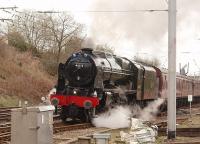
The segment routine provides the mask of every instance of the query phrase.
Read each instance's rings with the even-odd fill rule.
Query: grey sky
[[[103,11],[101,10],[117,11],[145,9],[167,9],[167,4],[165,0],[109,0],[111,1],[103,0],[0,0],[0,6],[17,6],[21,9],[44,10],[72,11],[78,21],[85,23],[88,27],[88,36],[92,38],[97,43],[106,43],[116,48],[116,53],[125,56],[132,57],[136,55],[149,58],[156,57],[160,59],[163,66],[167,67],[167,12],[154,12],[150,13],[146,12],[115,12],[113,13],[109,12],[105,13],[99,12],[81,12],[79,11],[92,10],[96,10]],[[190,72],[193,73],[199,71],[200,63],[200,51],[199,47],[200,43],[200,22],[199,16],[200,12],[200,0],[177,0],[177,46],[177,70],[180,62],[184,65],[188,62],[190,63]],[[0,12],[0,16],[6,16],[5,12]]]

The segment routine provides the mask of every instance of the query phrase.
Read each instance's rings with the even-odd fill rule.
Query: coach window
[[[180,89],[180,81],[181,80],[177,79],[177,88]]]
[[[190,81],[190,87],[189,88],[191,92],[192,90],[192,81]]]
[[[177,81],[177,88],[180,89],[180,83],[178,78]]]
[[[187,79],[185,82],[185,91],[187,91]]]
[[[186,80],[184,80],[184,90],[186,90]]]
[[[181,91],[183,87],[182,85],[184,85],[182,83],[182,79],[179,80],[180,86]]]
[[[187,81],[185,79],[185,91],[187,91]]]

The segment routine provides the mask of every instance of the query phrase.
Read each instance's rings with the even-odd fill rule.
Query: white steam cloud
[[[140,113],[139,119],[146,120],[144,121],[149,121],[153,119],[153,117],[154,119],[159,110],[159,106],[164,102],[164,99],[159,99],[157,100],[156,100],[148,104],[148,106],[141,110]]]
[[[96,43],[107,43],[110,45],[112,45],[121,51],[126,50],[123,48],[129,48],[133,50],[133,51],[137,51],[142,48],[145,49],[145,48],[153,51],[156,49],[157,51],[161,47],[159,42],[167,31],[167,12],[139,12],[133,10],[160,9],[167,9],[166,1],[156,0],[124,0],[126,1],[118,0],[109,0],[111,1],[103,0],[96,0],[93,5],[91,9],[102,11],[107,11],[105,12],[101,12],[90,15],[93,19],[91,26],[90,32],[90,36],[93,38]]]
[[[97,127],[104,127],[116,129],[117,128],[125,128],[130,126],[132,116],[140,119],[146,121],[152,120],[156,115],[159,109],[158,110],[159,106],[165,101],[162,99],[158,99],[148,104],[148,106],[143,109],[140,109],[139,106],[116,106],[115,108],[111,109],[104,113],[99,115],[98,117],[93,119],[93,124]]]
[[[128,127],[130,124],[131,110],[127,107],[117,106],[116,108],[112,109],[111,109],[107,112],[102,114],[96,118],[93,119],[93,124],[97,127],[102,127],[115,128],[119,128]]]
[[[132,57],[138,55],[145,58],[152,59],[152,57],[156,57],[160,59],[162,66],[167,67],[167,53],[168,45],[167,41],[168,25],[168,12],[154,12],[134,12],[134,10],[164,10],[168,8],[167,0],[109,0],[111,1],[103,0],[94,0],[89,9],[93,10],[97,12],[87,14],[92,18],[92,20],[89,28],[89,32],[88,36],[93,38],[93,41],[97,44],[107,44],[115,48],[116,54],[128,57]],[[199,30],[200,32],[200,19],[198,18],[200,13],[200,0],[177,0],[177,63],[182,63],[182,65],[186,64],[190,61],[190,73],[199,70],[195,63],[190,59],[185,59],[186,56],[191,57],[197,61],[200,61],[199,54],[198,56],[199,51],[200,37]],[[181,52],[190,52],[190,54],[185,55]],[[106,11],[104,12],[99,12],[97,11]],[[178,70],[178,64],[177,66],[177,72]]]

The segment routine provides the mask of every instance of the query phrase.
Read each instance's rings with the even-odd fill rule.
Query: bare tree
[[[61,52],[64,50],[66,51],[67,48],[72,46],[73,43],[79,43],[81,38],[81,34],[83,29],[83,25],[76,22],[75,20],[70,14],[66,13],[51,14],[41,13],[37,13],[28,11],[24,11],[15,17],[13,24],[9,25],[9,33],[16,32],[23,36],[29,48],[39,51],[50,50],[57,54],[56,60],[59,64]]]
[[[49,16],[49,18],[48,22],[49,22],[47,26],[52,35],[51,37],[57,47],[57,63],[59,63],[60,59],[60,57],[62,50],[66,49],[66,47],[70,45],[73,40],[78,38],[82,32],[83,28],[83,25],[76,22],[72,16],[68,14],[64,13],[62,13],[55,16]]]
[[[43,49],[46,42],[45,35],[45,30],[43,26],[46,22],[44,21],[42,16],[34,13],[32,12],[26,11],[19,14],[20,15],[15,15],[15,19],[14,17],[13,22],[14,23],[8,24],[8,30],[7,34],[9,39],[9,41],[12,45],[14,40],[18,41],[17,40],[19,39],[15,36],[19,35],[24,41],[24,43],[23,45],[27,48],[25,49],[30,49],[34,51],[34,52],[38,52]]]

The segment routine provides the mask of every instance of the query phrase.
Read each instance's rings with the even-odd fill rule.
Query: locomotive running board
[[[126,94],[136,94],[136,90],[130,90],[116,89],[104,89],[105,92],[120,93],[119,92],[121,93],[121,91]]]

